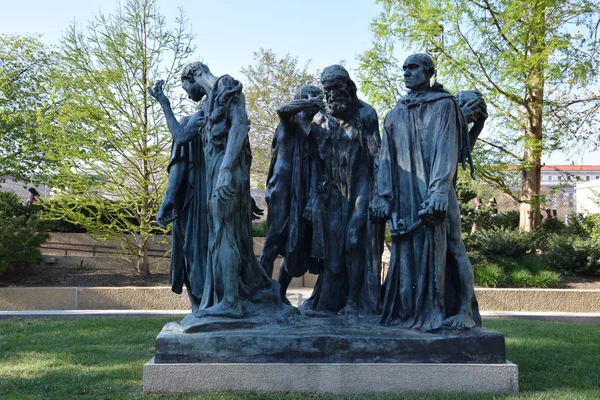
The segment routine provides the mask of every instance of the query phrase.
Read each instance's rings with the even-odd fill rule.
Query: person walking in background
[[[37,201],[40,196],[39,192],[35,189],[35,188],[31,187],[27,190],[30,194],[28,198],[28,202],[31,203],[35,203],[33,202]]]

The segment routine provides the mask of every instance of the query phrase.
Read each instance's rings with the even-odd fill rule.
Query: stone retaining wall
[[[32,288],[17,287],[13,288],[0,288],[0,311],[46,310],[138,310],[142,309],[161,310],[186,310],[190,308],[186,294],[178,295],[172,293],[169,287],[123,287],[119,288],[97,287],[88,288],[82,287],[38,287]],[[600,313],[600,290],[527,289],[475,289],[481,311],[557,312]],[[296,291],[290,287],[290,292]]]

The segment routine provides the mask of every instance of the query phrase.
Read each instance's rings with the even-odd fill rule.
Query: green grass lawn
[[[517,395],[465,395],[461,394],[354,396],[235,393],[221,393],[205,395],[145,396],[142,392],[142,367],[153,355],[155,338],[164,324],[173,319],[157,318],[116,318],[8,319],[0,320],[0,399],[160,399],[366,399],[430,398],[437,399],[600,399],[600,325],[586,325],[532,321],[491,320],[486,322],[486,328],[502,332],[506,336],[507,358],[519,365],[521,393]]]

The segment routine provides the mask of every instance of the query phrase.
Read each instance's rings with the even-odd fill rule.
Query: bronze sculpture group
[[[241,84],[229,76],[215,77],[203,63],[191,63],[183,69],[182,85],[192,100],[200,103],[198,112],[177,122],[159,81],[150,92],[162,106],[174,142],[166,192],[156,220],[163,225],[173,220],[172,289],[180,294],[185,283],[192,306],[192,314],[198,318],[246,318],[271,313],[289,304],[284,294],[292,278],[308,272],[320,274],[312,296],[299,307],[304,316],[374,317],[383,324],[428,331],[444,328],[466,330],[481,324],[473,289],[473,272],[460,235],[460,218],[454,183],[458,163],[470,162],[470,151],[486,117],[485,104],[477,92],[463,92],[455,97],[438,84],[429,84],[434,73],[433,61],[427,54],[414,54],[402,65],[408,92],[386,116],[381,136],[376,111],[358,98],[356,86],[343,66],[335,65],[323,69],[320,88],[308,85],[299,88],[295,98],[278,109],[280,123],[274,135],[266,192],[268,208],[266,242],[259,262],[254,258],[251,234],[252,215],[249,174],[251,159],[248,135],[249,126]],[[391,259],[387,276],[381,284],[381,258],[386,221],[392,233]],[[276,256],[283,255],[277,283],[270,278]]]

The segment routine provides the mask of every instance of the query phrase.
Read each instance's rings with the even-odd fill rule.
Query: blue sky
[[[380,7],[372,0],[187,0],[158,0],[157,4],[169,23],[173,24],[179,13],[179,7],[183,7],[193,32],[197,35],[195,41],[197,57],[207,64],[216,75],[229,74],[243,81],[240,69],[253,62],[253,53],[261,48],[271,49],[280,56],[288,53],[298,57],[301,65],[311,59],[311,69],[322,68],[344,60],[350,72],[357,66],[356,56],[370,48],[372,35],[369,30],[370,22],[380,13]],[[63,31],[74,21],[84,25],[100,12],[109,14],[117,8],[118,0],[53,0],[49,1],[31,0],[26,1],[0,0],[0,33],[41,34],[44,42],[57,45]],[[600,150],[575,158],[576,163],[600,164]],[[566,164],[572,161],[559,153],[544,160],[547,164]]]
[[[217,75],[229,74],[242,79],[240,69],[252,63],[252,54],[260,48],[271,49],[280,56],[288,53],[299,58],[301,64],[312,59],[311,68],[323,68],[344,59],[350,69],[356,66],[356,56],[369,48],[371,43],[369,24],[378,14],[381,8],[371,0],[209,0],[176,1],[159,0],[158,4],[168,23],[173,23],[179,14],[178,8],[182,6],[196,35],[197,58],[201,58]],[[118,4],[117,0],[90,0],[12,1],[2,5],[0,16],[0,30],[4,33],[40,33],[46,43],[58,43],[61,34],[74,20],[84,24],[100,11],[107,14],[115,10]]]

